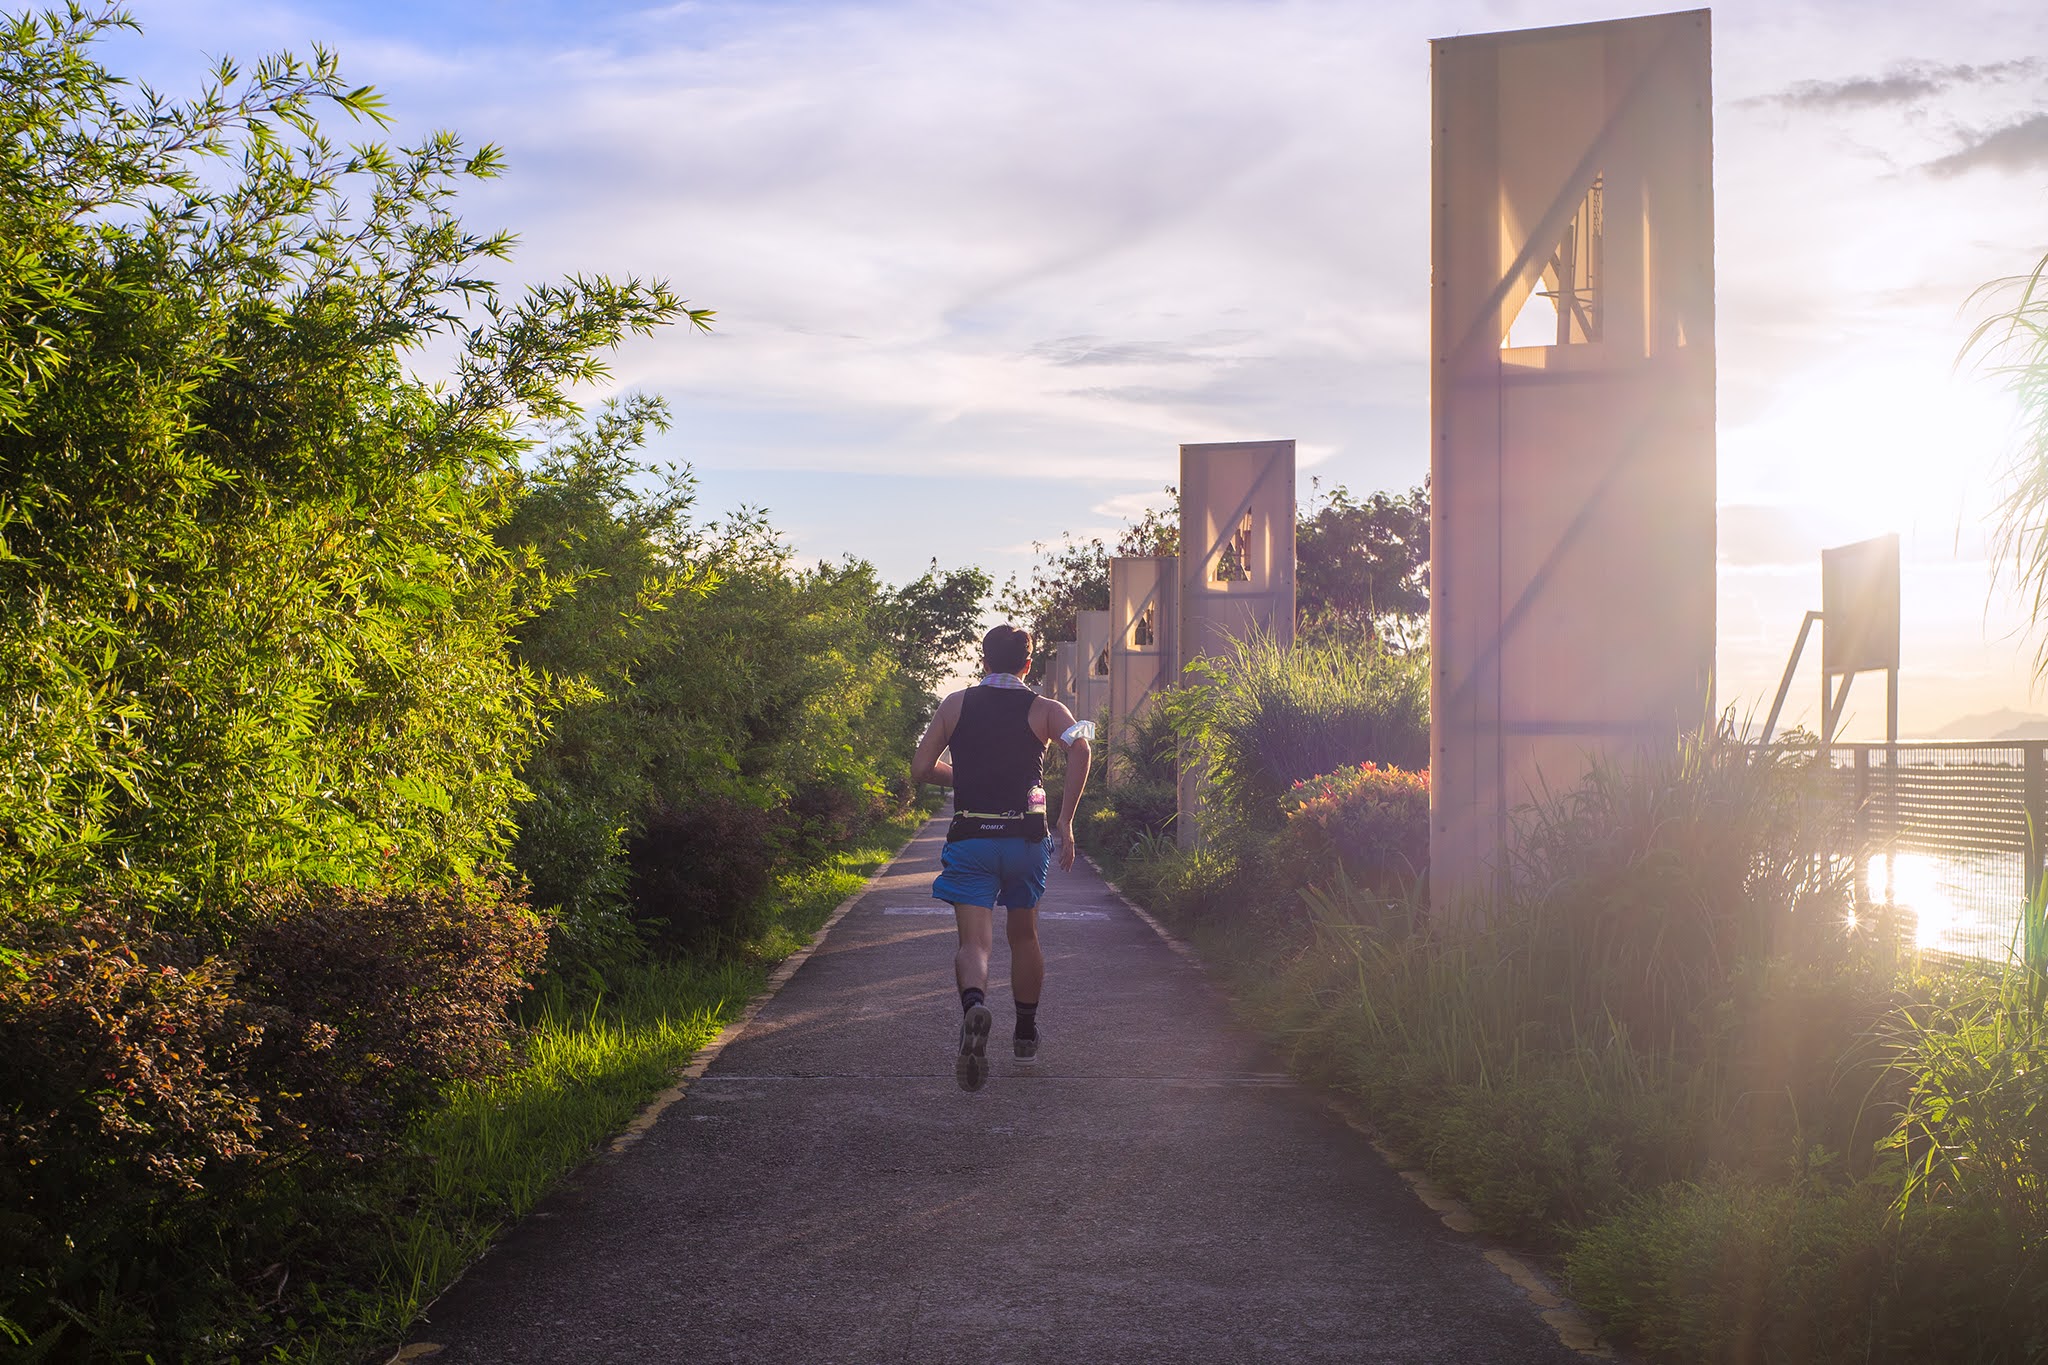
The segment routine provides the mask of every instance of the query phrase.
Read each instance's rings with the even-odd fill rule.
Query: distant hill
[[[2048,715],[2005,708],[1990,712],[1964,716],[1935,731],[1929,738],[1948,741],[2048,739]]]

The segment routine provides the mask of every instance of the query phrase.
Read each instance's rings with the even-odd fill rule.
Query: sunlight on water
[[[1930,856],[1913,853],[1872,855],[1866,866],[1867,884],[1873,897],[1912,910],[1915,915],[1915,942],[1920,950],[1937,950],[1952,946],[1946,942],[1958,925],[1958,909],[1942,883],[1940,863]]]

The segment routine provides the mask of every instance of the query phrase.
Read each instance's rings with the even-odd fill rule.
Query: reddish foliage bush
[[[0,923],[0,1318],[43,1321],[45,1301],[88,1302],[115,1285],[123,1314],[146,1325],[194,1300],[192,1285],[219,1273],[276,1170],[295,1162],[298,1191],[332,1187],[341,1164],[392,1150],[410,1121],[452,1082],[478,1075],[510,1056],[505,1008],[542,956],[544,927],[501,885],[465,889],[364,891],[320,887],[279,889],[253,896],[241,938],[211,947],[116,910],[14,916]]]
[[[262,1106],[246,1071],[259,1034],[236,993],[232,963],[126,915],[98,910],[85,915],[26,914],[5,925],[0,954],[0,1316],[48,1327],[50,1300],[87,1305],[117,1286],[123,1311],[146,1321],[152,1309],[132,1306],[152,1264],[181,1264],[174,1228],[213,1191],[231,1190],[261,1160]]]
[[[1287,819],[1275,851],[1280,865],[1298,886],[1322,881],[1341,864],[1353,881],[1385,891],[1399,891],[1413,885],[1428,868],[1428,774],[1368,763],[1351,765],[1297,784],[1281,801]]]
[[[32,1189],[54,1176],[61,1182],[81,1157],[123,1178],[173,1189],[196,1189],[208,1167],[253,1157],[261,1134],[260,1107],[243,1074],[262,1032],[237,999],[232,963],[202,954],[192,941],[155,932],[144,923],[101,910],[73,920],[45,916],[15,925],[10,961],[0,967],[0,1157]]]
[[[237,945],[246,996],[264,1034],[251,1064],[263,1083],[273,1148],[301,1143],[325,1154],[354,1158],[373,1153],[396,1139],[408,1118],[431,1104],[449,1084],[487,1074],[510,1057],[505,1010],[544,955],[543,924],[500,884],[473,888],[366,891],[331,887],[294,887],[259,896],[256,925]]]

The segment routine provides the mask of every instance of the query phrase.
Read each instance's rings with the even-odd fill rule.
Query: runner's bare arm
[[[1038,723],[1037,732],[1041,738],[1062,745],[1067,754],[1063,783],[1062,806],[1053,830],[1059,864],[1063,871],[1071,870],[1076,854],[1072,825],[1090,771],[1092,750],[1088,738],[1078,737],[1068,743],[1060,738],[1075,722],[1066,705],[1045,698],[1034,709],[1033,719]]]
[[[917,747],[911,763],[911,775],[915,782],[951,787],[953,780],[952,765],[940,759],[949,742],[953,727],[961,709],[961,693],[956,691],[943,699],[932,721]]]

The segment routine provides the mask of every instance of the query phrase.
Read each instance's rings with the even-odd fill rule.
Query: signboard
[[[1822,551],[1822,670],[1833,675],[1900,667],[1900,537],[1895,533]]]

